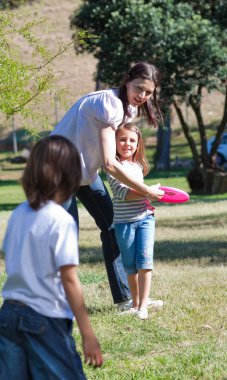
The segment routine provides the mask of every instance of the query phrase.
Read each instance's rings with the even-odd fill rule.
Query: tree
[[[38,117],[44,126],[48,121],[42,110],[38,113],[37,108],[41,99],[41,95],[48,93],[54,86],[55,75],[53,69],[52,62],[70,46],[73,42],[69,41],[59,45],[55,52],[49,51],[35,35],[33,31],[44,20],[34,21],[27,21],[20,14],[13,12],[1,12],[0,15],[0,106],[0,113],[6,120],[19,112],[25,123],[26,119],[28,128],[31,121],[35,121]],[[30,53],[30,60],[23,61],[20,54],[21,52],[16,43],[18,36],[23,42],[23,48],[27,47]],[[77,35],[76,40],[76,44],[83,44],[86,38],[92,36],[81,30],[77,29],[75,32]],[[56,88],[55,92],[61,95],[61,89]]]
[[[149,1],[141,0],[109,0],[91,1],[86,0],[71,18],[71,25],[82,26],[98,35],[85,49],[93,53],[99,62],[98,67],[99,79],[110,84],[117,84],[124,73],[132,63],[141,60],[145,60],[153,62],[158,66],[163,74],[162,90],[167,93],[168,100],[172,103],[175,108],[182,126],[183,131],[191,149],[195,169],[204,177],[204,172],[214,167],[214,159],[221,136],[227,123],[227,69],[226,18],[227,4],[221,0],[214,1],[190,2],[171,0],[153,0]],[[215,90],[222,91],[225,95],[225,104],[216,133],[216,139],[209,155],[207,151],[207,138],[206,127],[201,110],[203,95],[205,88],[209,92]],[[200,138],[199,149],[180,107],[182,102],[186,102],[195,114]],[[201,191],[207,191],[204,179]],[[77,52],[84,51],[79,48]]]

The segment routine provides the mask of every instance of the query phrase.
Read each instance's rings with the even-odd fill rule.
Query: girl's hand
[[[83,338],[83,345],[84,357],[85,363],[95,367],[99,367],[102,366],[103,362],[103,358],[99,343],[96,338],[95,335],[91,334],[93,335],[89,335]]]
[[[153,201],[154,201],[158,200],[162,198],[164,194],[164,190],[161,190],[160,187],[160,183],[153,185],[147,188],[149,189],[148,192],[147,198],[148,198]]]

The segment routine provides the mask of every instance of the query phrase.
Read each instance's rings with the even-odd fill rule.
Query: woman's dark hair
[[[53,200],[57,194],[60,203],[62,203],[69,199],[71,195],[75,193],[79,187],[81,180],[81,169],[80,158],[77,149],[69,140],[62,136],[52,135],[37,142],[32,150],[23,174],[22,183],[24,190],[30,205],[33,209],[37,209],[49,200]]]
[[[138,117],[141,113],[146,116],[149,125],[152,124],[157,127],[159,122],[162,121],[162,116],[160,108],[157,99],[157,88],[160,84],[160,74],[158,69],[153,65],[147,62],[139,62],[131,68],[123,79],[122,83],[119,89],[119,97],[123,103],[124,115],[129,117],[131,116],[128,107],[129,106],[127,94],[127,89],[126,84],[132,81],[137,78],[147,79],[152,81],[155,86],[154,90],[153,95],[150,99],[141,106],[138,107]]]

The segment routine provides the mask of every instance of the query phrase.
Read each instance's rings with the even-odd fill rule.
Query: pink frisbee
[[[185,202],[189,200],[189,194],[186,192],[180,189],[166,186],[160,186],[159,188],[165,192],[162,198],[158,200],[160,201],[158,202],[176,203],[180,203]]]

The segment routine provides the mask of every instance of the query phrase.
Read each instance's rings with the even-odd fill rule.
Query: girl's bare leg
[[[151,270],[139,270],[138,278],[139,292],[139,309],[142,308],[147,308],[147,303],[150,291],[151,284],[152,272]]]
[[[138,273],[134,273],[136,274],[132,274],[128,275],[128,282],[132,298],[133,302],[133,308],[138,309],[139,303],[139,290],[138,277]]]

